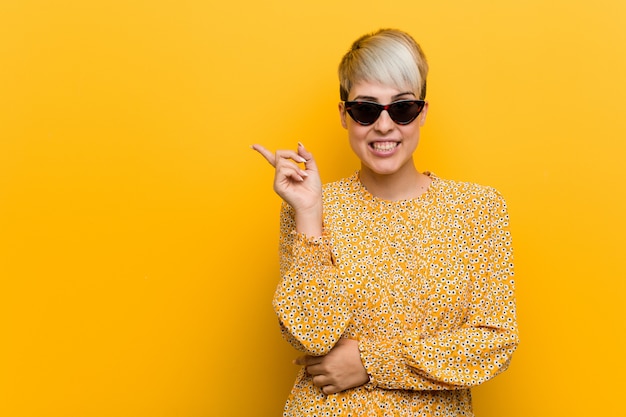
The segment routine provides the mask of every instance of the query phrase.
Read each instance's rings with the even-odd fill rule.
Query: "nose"
[[[392,130],[395,126],[395,124],[391,118],[387,110],[383,110],[373,126],[378,131],[382,133],[386,133]]]

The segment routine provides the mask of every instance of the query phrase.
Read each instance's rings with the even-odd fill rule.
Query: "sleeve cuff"
[[[334,264],[333,259],[330,242],[325,233],[320,237],[313,237],[293,231],[294,241],[293,254],[296,259],[308,259],[317,265],[330,266]]]
[[[369,382],[364,385],[365,388],[370,390],[376,387],[389,388],[393,386],[393,380],[403,373],[399,368],[403,366],[403,362],[392,342],[375,342],[368,340],[359,340],[359,348],[362,362],[369,377]]]

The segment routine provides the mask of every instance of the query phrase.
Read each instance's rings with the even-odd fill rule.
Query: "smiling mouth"
[[[399,146],[399,142],[391,141],[384,141],[380,142],[373,142],[368,145],[374,150],[380,152],[389,152],[393,150],[398,146]]]

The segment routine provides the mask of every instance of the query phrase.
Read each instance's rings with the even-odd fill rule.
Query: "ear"
[[[339,102],[338,107],[340,118],[341,124],[344,129],[347,129],[347,123],[346,116],[347,118],[347,113],[345,109],[345,105],[344,102]]]
[[[421,112],[419,116],[419,123],[420,127],[424,125],[428,111],[429,105],[429,104],[426,100],[424,107]]]

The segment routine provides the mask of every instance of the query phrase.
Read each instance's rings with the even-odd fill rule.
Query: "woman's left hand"
[[[362,363],[357,340],[342,338],[336,344],[328,354],[321,356],[313,356],[307,355],[297,358],[293,363],[305,366],[307,373],[311,375],[315,386],[320,387],[324,394],[332,394],[363,385],[369,381],[369,377]]]

